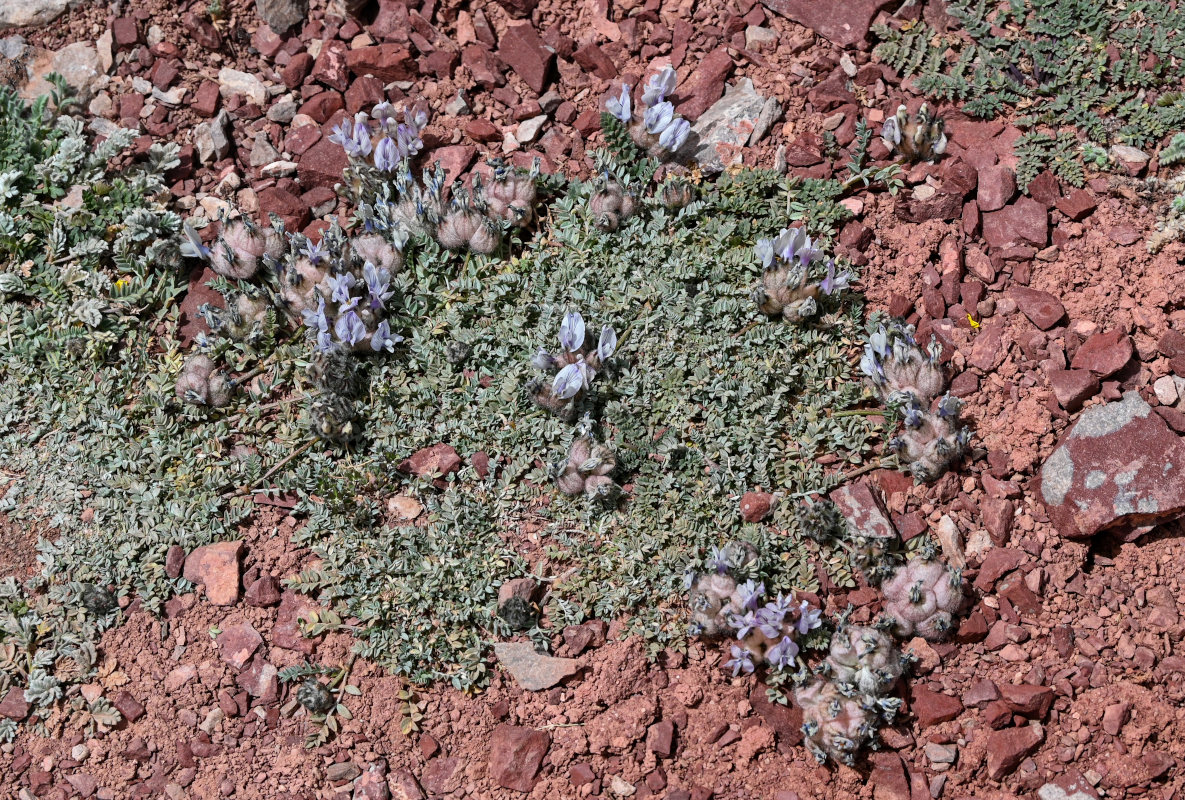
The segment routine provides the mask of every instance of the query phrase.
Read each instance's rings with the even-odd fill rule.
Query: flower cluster
[[[629,128],[631,136],[636,143],[655,157],[666,159],[678,152],[686,143],[690,134],[690,123],[675,112],[673,104],[667,99],[675,90],[677,79],[675,69],[667,67],[651,77],[641,99],[643,110],[640,118],[635,119],[628,85],[623,84],[619,95],[609,99],[605,105],[609,113]]]
[[[606,232],[616,231],[622,223],[636,212],[638,203],[634,194],[606,173],[599,177],[594,184],[594,189],[589,201],[589,210],[597,227]]]
[[[502,229],[500,222],[487,214],[488,208],[482,196],[473,197],[460,186],[454,186],[448,207],[436,223],[435,236],[440,245],[451,250],[469,250],[482,254],[492,254],[501,243]],[[433,217],[429,215],[430,222]]]
[[[223,220],[221,233],[211,247],[205,246],[194,228],[187,223],[183,227],[186,239],[181,248],[182,256],[207,260],[213,272],[228,278],[243,280],[253,277],[264,263],[272,263],[284,253],[285,247],[283,237],[279,231],[272,227],[259,226],[244,218],[232,220]]]
[[[886,402],[900,409],[903,417],[903,431],[889,442],[889,446],[918,482],[932,482],[941,476],[966,453],[971,434],[960,418],[962,401],[949,394],[939,397],[946,387],[946,380],[940,362],[941,348],[933,339],[924,352],[915,340],[913,327],[894,320],[888,327],[882,326],[870,336],[860,363],[861,369]]]
[[[539,175],[540,159],[536,158],[530,171],[519,170],[505,164],[499,160],[489,162],[494,169],[493,181],[483,188],[475,176],[475,193],[484,198],[488,213],[491,217],[521,228],[529,225],[534,216],[534,207],[536,200],[536,181]]]
[[[909,163],[924,161],[934,162],[945,152],[947,145],[943,119],[932,117],[927,105],[923,103],[914,116],[910,117],[907,108],[904,104],[899,106],[895,115],[887,118],[882,127],[881,136],[887,147]]]
[[[852,625],[845,625],[840,627],[832,637],[829,654],[823,665],[824,669],[837,683],[868,695],[878,695],[888,691],[902,674],[907,661],[891,638],[878,628]]]
[[[616,459],[614,453],[606,445],[598,443],[586,436],[580,436],[573,441],[567,459],[559,468],[556,480],[560,491],[567,495],[573,496],[583,494],[590,499],[597,499],[607,502],[616,496],[621,488],[609,477],[616,467]]]
[[[199,353],[191,356],[184,364],[177,378],[175,391],[178,399],[187,403],[215,408],[225,407],[230,403],[233,381],[229,380],[209,356]]]
[[[829,757],[850,766],[854,764],[856,755],[863,746],[873,742],[880,721],[891,721],[901,704],[900,698],[869,695],[850,690],[836,682],[817,677],[794,691],[796,701],[803,712],[804,744],[820,763],[825,763]]]
[[[535,403],[569,422],[575,419],[578,404],[605,363],[616,350],[618,336],[610,326],[604,325],[594,347],[588,339],[584,318],[579,312],[573,311],[566,314],[560,326],[559,339],[562,349],[557,355],[542,348],[531,358],[532,365],[553,376],[550,381],[533,381],[528,384],[528,391]]]
[[[781,594],[767,598],[764,584],[753,580],[739,581],[740,574],[756,557],[752,547],[731,545],[722,549],[714,548],[708,559],[707,572],[688,574],[689,603],[692,611],[691,633],[712,636],[730,635],[738,641],[730,646],[731,658],[725,665],[735,675],[754,672],[758,666],[766,665],[775,670],[789,670],[796,665],[799,652],[798,638],[821,626],[821,612],[806,601],[797,601]]]
[[[352,119],[346,117],[334,128],[329,140],[342,146],[350,160],[369,161],[377,171],[390,174],[399,170],[424,147],[420,136],[428,122],[428,114],[421,109],[409,107],[403,110],[404,123],[397,122],[397,112],[391,103],[385,101],[376,105],[369,114],[363,111],[357,112]]]
[[[899,568],[890,580],[884,584],[883,589],[886,600],[884,612],[899,637],[920,635],[929,640],[939,641],[945,638],[953,628],[953,619],[963,602],[962,577],[960,571],[940,562],[916,557]]]
[[[828,260],[824,277],[816,282],[808,282],[812,265],[820,261],[823,254],[802,228],[788,228],[782,230],[777,238],[759,240],[754,249],[764,269],[760,285],[752,292],[752,297],[761,312],[770,316],[780,316],[791,322],[799,322],[816,315],[819,311],[818,300],[821,296],[832,296],[849,287],[853,276],[846,272],[837,273],[834,259]]]

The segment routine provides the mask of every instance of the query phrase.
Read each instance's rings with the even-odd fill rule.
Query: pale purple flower
[[[397,169],[402,157],[396,141],[388,136],[383,136],[374,150],[374,164],[377,169],[386,172],[393,172]]]
[[[578,352],[584,344],[585,336],[585,323],[580,312],[572,311],[566,314],[561,324],[559,332],[559,339],[563,347],[570,352]]]
[[[793,664],[799,652],[799,647],[794,640],[788,636],[784,636],[779,642],[769,649],[767,653],[767,660],[771,666],[777,669],[783,669]]]
[[[676,70],[668,66],[650,78],[642,98],[643,103],[648,109],[664,101],[666,97],[674,91],[677,80]]]
[[[413,134],[417,135],[427,126],[429,119],[427,112],[421,108],[407,107],[404,112],[404,119]]]
[[[665,130],[671,124],[674,119],[674,108],[672,104],[668,102],[662,102],[647,109],[643,117],[645,126],[647,131],[652,134],[659,134]]]
[[[690,123],[681,117],[671,122],[662,132],[659,137],[659,145],[672,153],[682,148],[690,135]]]
[[[396,136],[397,144],[402,158],[407,158],[416,155],[423,147],[423,143],[419,135],[419,131],[411,126],[401,125],[397,127]]]
[[[570,364],[559,371],[553,381],[553,393],[561,399],[569,399],[576,396],[585,386],[584,374],[578,364]]]
[[[617,337],[615,331],[610,327],[606,325],[602,329],[598,344],[597,351],[599,359],[603,362],[607,360],[612,356],[616,349],[617,343]]]
[[[759,630],[767,637],[771,639],[775,639],[783,633],[784,614],[773,608],[773,605],[767,605],[756,612]]]
[[[352,347],[365,338],[367,331],[364,323],[355,311],[351,310],[338,316],[334,326],[334,331],[340,341]]]
[[[764,583],[755,583],[752,579],[738,586],[737,590],[740,596],[742,608],[755,609],[765,592]]]
[[[553,370],[556,364],[556,360],[554,356],[541,347],[538,352],[532,357],[531,361],[532,365],[541,370]]]
[[[828,262],[826,277],[821,281],[819,285],[822,292],[829,296],[848,288],[853,276],[846,271],[837,275],[835,263],[833,259]]]
[[[758,240],[754,248],[756,254],[764,269],[768,269],[772,266],[775,258],[774,245],[773,239],[769,238],[763,238]]]
[[[307,310],[302,310],[303,321],[306,326],[319,332],[324,332],[328,330],[328,321],[325,312],[325,302],[323,297],[318,297],[319,303],[316,311]]]
[[[364,278],[369,292],[370,306],[371,310],[377,310],[385,306],[385,301],[393,295],[393,290],[389,289],[390,273],[385,269],[377,269],[373,263],[367,261],[364,266]]]
[[[743,639],[753,630],[759,627],[761,623],[760,620],[754,611],[750,610],[742,615],[730,615],[729,622],[736,630],[736,635],[737,639]]]
[[[350,290],[355,286],[357,282],[353,274],[347,272],[337,275],[328,276],[327,281],[331,290],[331,298],[334,302],[341,303],[347,303],[350,299]]]
[[[186,240],[182,244],[180,249],[182,256],[192,258],[208,259],[211,251],[210,248],[204,245],[200,236],[190,223],[186,222],[183,226],[183,229]]]
[[[728,559],[724,551],[720,547],[712,546],[708,562],[709,567],[713,569],[719,574],[726,573],[730,566]]]
[[[397,334],[391,334],[388,322],[385,320],[378,325],[374,334],[371,340],[371,348],[377,352],[384,350],[391,352],[397,343],[404,341],[404,337]]]
[[[632,119],[632,109],[629,86],[623,83],[620,97],[612,97],[606,101],[606,106],[608,113],[615,117],[624,124],[629,124]]]
[[[799,634],[804,635],[811,630],[822,626],[822,609],[812,608],[807,601],[802,601],[799,607],[800,616],[796,624],[796,628]]]
[[[373,119],[377,122],[382,130],[389,133],[396,120],[396,112],[394,107],[389,101],[383,101],[375,106],[372,110],[371,115]]]
[[[732,658],[725,663],[725,668],[731,668],[733,676],[736,677],[743,671],[747,674],[752,674],[755,668],[751,652],[746,648],[742,648],[736,645],[731,645]]]
[[[325,259],[326,253],[322,242],[315,242],[306,239],[305,245],[300,252],[307,257],[310,262],[315,266]]]
[[[788,614],[796,608],[792,598],[779,593],[774,600],[766,604],[765,608],[772,614],[778,614],[782,620]]]
[[[346,117],[334,128],[329,140],[342,146],[349,157],[364,158],[370,154],[372,147],[369,127],[367,122],[368,116],[363,112],[359,112],[353,121]]]

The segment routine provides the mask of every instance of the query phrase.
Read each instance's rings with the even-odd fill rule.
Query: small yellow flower
[[[981,327],[980,323],[975,320],[969,312],[967,315],[967,319],[973,329],[978,329]]]

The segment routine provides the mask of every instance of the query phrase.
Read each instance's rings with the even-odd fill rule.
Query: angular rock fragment
[[[1127,392],[1121,401],[1097,406],[1086,410],[1042,466],[1039,481],[1039,495],[1058,530],[1067,537],[1088,537],[1105,530],[1121,530],[1130,541],[1153,527],[1185,515],[1185,444],[1136,392]]]

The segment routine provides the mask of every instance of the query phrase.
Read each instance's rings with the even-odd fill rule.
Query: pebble
[[[1177,383],[1172,376],[1163,376],[1155,381],[1153,388],[1158,401],[1163,405],[1167,406],[1171,406],[1175,405],[1179,398]]]

